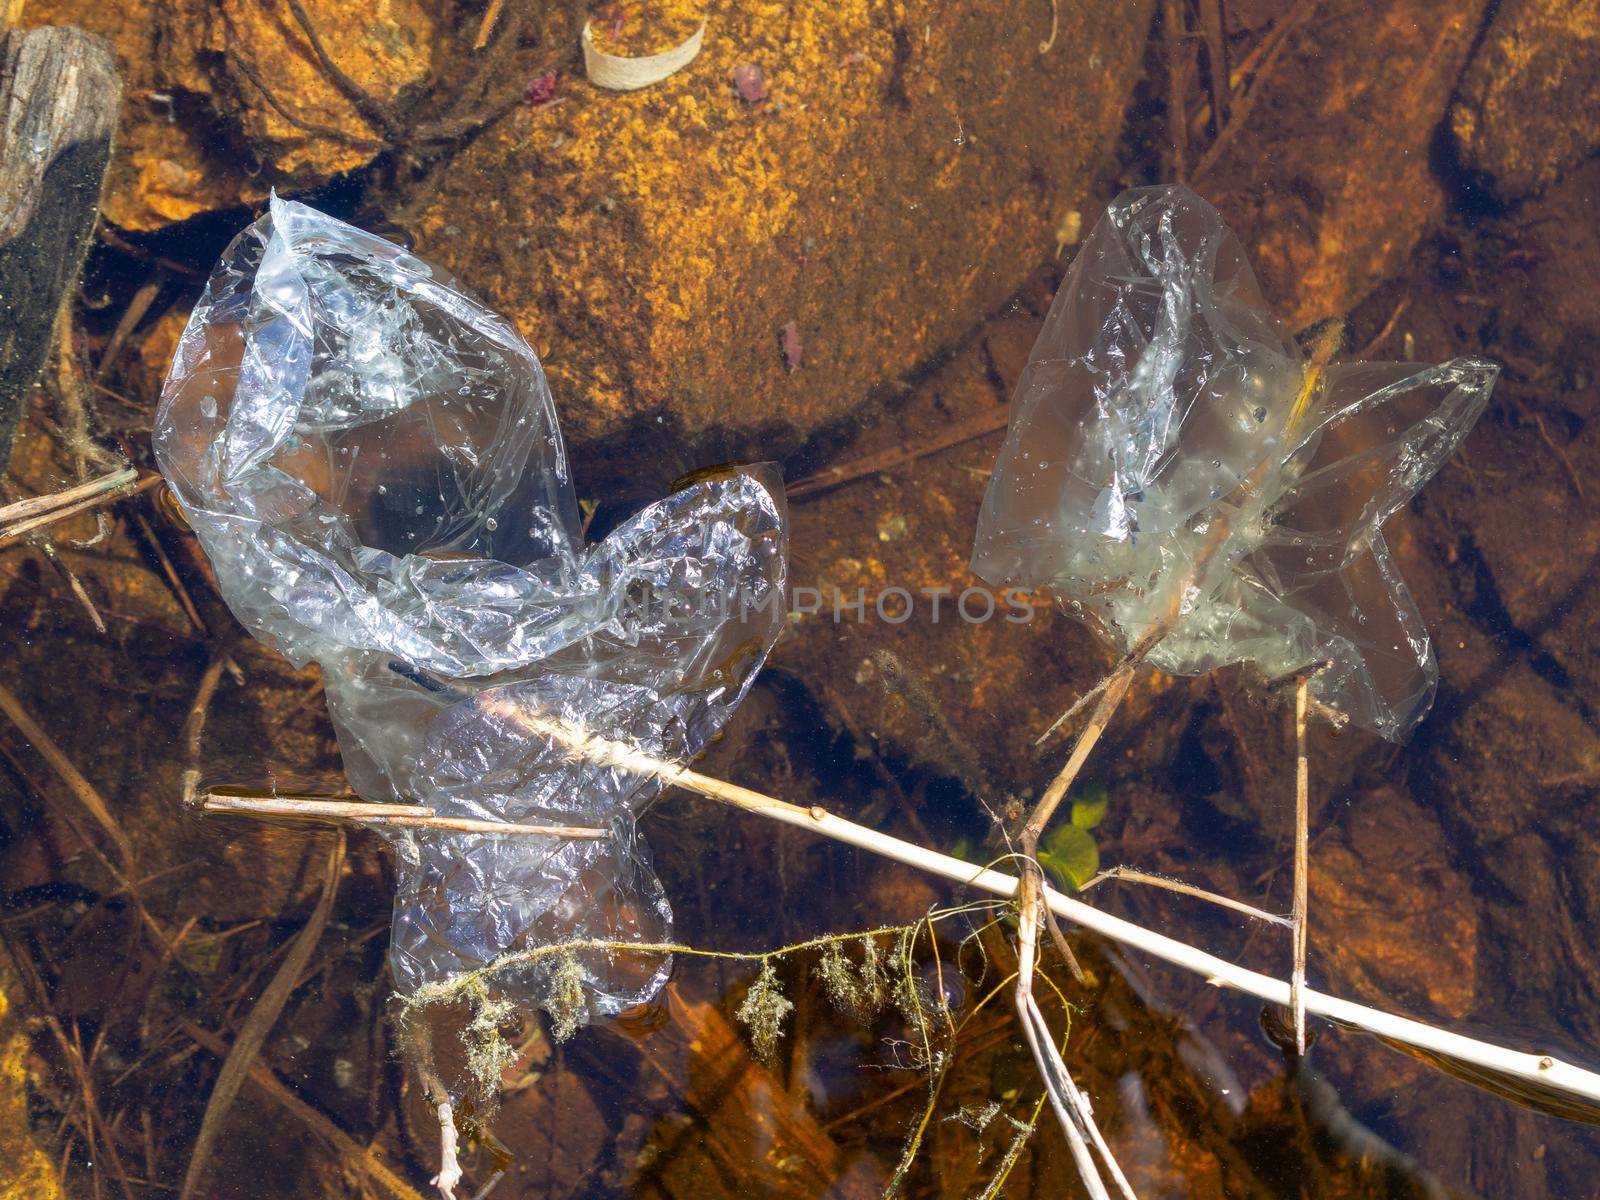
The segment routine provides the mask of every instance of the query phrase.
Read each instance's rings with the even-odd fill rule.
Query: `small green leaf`
[[[952,857],[973,862],[974,848],[970,839],[964,837],[959,839],[950,847],[949,852]]]
[[[1109,803],[1109,796],[1104,785],[1090,784],[1083,787],[1081,796],[1075,799],[1072,806],[1070,818],[1072,825],[1084,830],[1092,830],[1101,824],[1105,816]]]
[[[221,948],[220,939],[202,935],[189,938],[180,944],[177,955],[183,963],[197,974],[208,975],[215,974],[221,964]]]
[[[1052,830],[1047,836],[1037,855],[1040,866],[1055,879],[1058,884],[1076,890],[1099,872],[1099,851],[1092,836],[1084,829],[1075,824],[1067,824]]]

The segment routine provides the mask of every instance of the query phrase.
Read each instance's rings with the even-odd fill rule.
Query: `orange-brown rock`
[[[850,1157],[828,1135],[808,1109],[780,1085],[772,1073],[751,1058],[746,1039],[715,1006],[669,984],[658,1001],[669,1018],[663,1026],[638,1044],[643,1061],[699,1120],[702,1134],[664,1157],[641,1194],[671,1200],[686,1200],[726,1189],[726,1194],[800,1198],[826,1194],[852,1200],[881,1193],[881,1186],[862,1163],[853,1171]]]
[[[113,46],[124,85],[122,109],[102,202],[102,211],[108,221],[127,230],[150,230],[210,209],[238,202],[253,190],[235,157],[217,149],[211,78],[195,59],[197,31],[204,22],[204,6],[189,0],[168,4],[138,0],[113,5],[87,0],[35,0],[23,10],[24,25],[74,25],[104,36]]]
[[[270,185],[306,187],[371,161],[378,139],[316,61],[307,37],[283,0],[184,0],[107,4],[84,0],[36,0],[23,11],[26,25],[74,24],[106,37],[113,44],[125,83],[123,110],[103,204],[106,219],[127,230],[148,231],[218,208],[262,200]],[[387,102],[428,73],[436,27],[419,0],[304,0],[303,7],[332,61],[360,87]]]
[[[225,0],[208,8],[205,50],[219,62],[229,97],[227,104],[249,145],[275,173],[291,184],[318,182],[371,161],[378,135],[319,65],[307,35],[282,0]],[[422,80],[430,69],[437,25],[420,0],[320,0],[302,4],[326,52],[353,84],[381,103],[392,102],[406,87]],[[306,125],[330,131],[313,133]]]
[[[62,1188],[50,1160],[32,1135],[28,1095],[28,1042],[20,1012],[12,1012],[13,998],[21,991],[17,977],[4,966],[0,966],[0,1200],[60,1200]]]
[[[522,109],[473,142],[414,224],[420,253],[449,267],[529,335],[545,361],[568,437],[580,445],[638,422],[689,458],[792,452],[806,435],[856,409],[873,391],[967,334],[978,316],[1001,305],[1037,262],[1055,252],[1055,233],[1067,212],[1083,202],[1094,169],[1113,144],[1139,63],[1149,4],[1062,0],[1057,43],[1041,54],[1051,7],[956,1],[933,11],[905,3],[804,5],[717,2],[692,5],[709,19],[704,49],[692,65],[659,85],[632,93],[601,92],[580,81],[563,81],[555,102]],[[743,99],[729,77],[740,64],[760,67],[769,96]]]
[[[1359,0],[1336,6],[1311,5],[1312,14],[1295,25],[1280,56],[1258,74],[1251,100],[1207,171],[1196,181],[1243,239],[1268,296],[1286,318],[1297,325],[1348,311],[1375,286],[1401,269],[1418,239],[1443,208],[1443,192],[1430,167],[1430,145],[1479,28],[1485,0]]]
[[[1464,165],[1485,175],[1500,198],[1511,201],[1546,186],[1600,146],[1600,9],[1590,0],[1509,0],[1499,5],[1482,44],[1463,80],[1450,122]]]
[[[1470,1013],[1475,997],[1477,919],[1470,878],[1451,865],[1449,846],[1437,819],[1399,790],[1384,788],[1352,798],[1350,811],[1331,835],[1320,839],[1312,862],[1310,911],[1314,914],[1313,967],[1323,985],[1338,994],[1454,1022]]]

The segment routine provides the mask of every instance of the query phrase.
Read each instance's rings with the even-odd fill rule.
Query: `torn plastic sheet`
[[[450,817],[607,827],[608,841],[579,841],[390,830],[400,868],[389,960],[402,994],[481,968],[504,954],[578,938],[635,943],[668,941],[672,913],[634,823],[660,782],[574,759],[516,722],[524,705],[674,761],[697,753],[742,699],[782,627],[787,513],[775,467],[705,472],[586,549],[555,409],[538,358],[508,323],[461,292],[446,275],[394,245],[302,205],[273,198],[269,213],[241,234],[224,254],[182,336],[154,423],[159,465],[213,564],[222,594],[243,625],[296,663],[319,662],[350,783],[367,801],[423,803]],[[581,953],[592,1017],[651,997],[670,967],[659,957]],[[521,968],[495,983],[522,1002],[539,998],[534,968]]]
[[[1382,536],[1382,526],[1439,468],[1483,410],[1499,369],[1489,362],[1314,364],[1266,308],[1241,245],[1211,205],[1187,188],[1168,186],[1126,190],[1093,229],[1056,297],[1015,391],[1009,430],[979,516],[972,566],[989,583],[1049,588],[1070,612],[1093,624],[1123,653],[1166,620],[1173,626],[1149,655],[1159,669],[1188,676],[1243,662],[1274,678],[1325,662],[1310,684],[1317,698],[1365,728],[1397,741],[1408,733],[1430,705],[1437,672],[1428,635]]]

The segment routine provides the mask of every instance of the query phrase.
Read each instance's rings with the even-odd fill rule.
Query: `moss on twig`
[[[774,1060],[784,1021],[793,1012],[794,1006],[783,994],[773,962],[769,959],[763,962],[757,977],[736,1012],[737,1019],[749,1029],[754,1055],[764,1064],[770,1066]]]

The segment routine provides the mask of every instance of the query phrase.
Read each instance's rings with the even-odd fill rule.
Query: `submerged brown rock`
[[[105,219],[129,231],[149,231],[214,209],[263,200],[269,186],[310,186],[372,161],[381,140],[319,63],[310,41],[287,5],[252,0],[95,3],[90,0],[36,0],[23,11],[27,25],[72,24],[106,37],[114,47],[127,90],[104,200]],[[302,6],[330,60],[356,85],[387,102],[428,74],[436,26],[419,0],[304,0]]]
[[[14,999],[21,994],[18,978],[0,961],[0,1200],[58,1200],[64,1194],[49,1157],[34,1138],[29,1119],[27,1090],[29,1045],[23,1023],[23,1013],[14,1010]]]
[[[1547,186],[1600,146],[1600,9],[1590,0],[1506,0],[1496,11],[1481,46],[1463,80],[1450,122],[1464,165],[1484,175],[1501,200],[1514,200]]]
[[[955,342],[1014,291],[1035,262],[1054,251],[1054,232],[1067,212],[1084,201],[1093,169],[1111,148],[1138,68],[1149,3],[1106,6],[1082,0],[1061,3],[1059,38],[1044,54],[1050,7],[954,2],[925,17],[864,3],[792,6],[720,2],[708,5],[705,49],[690,67],[659,85],[634,93],[603,93],[574,80],[555,102],[525,109],[496,125],[463,153],[413,224],[421,254],[447,265],[531,337],[545,362],[569,438],[580,445],[644,420],[710,456],[791,453],[808,434],[856,409],[874,389]],[[762,69],[770,95],[752,104],[728,83],[732,69],[750,63]],[[792,372],[777,334],[792,325],[804,359]]]
[[[1485,0],[1361,0],[1302,17],[1289,31],[1281,53],[1262,60],[1249,104],[1235,109],[1235,122],[1197,184],[1243,238],[1268,298],[1293,326],[1347,311],[1396,270],[1443,209],[1444,191],[1430,168],[1430,148],[1480,24]],[[1284,4],[1278,21],[1292,20],[1309,6]]]

